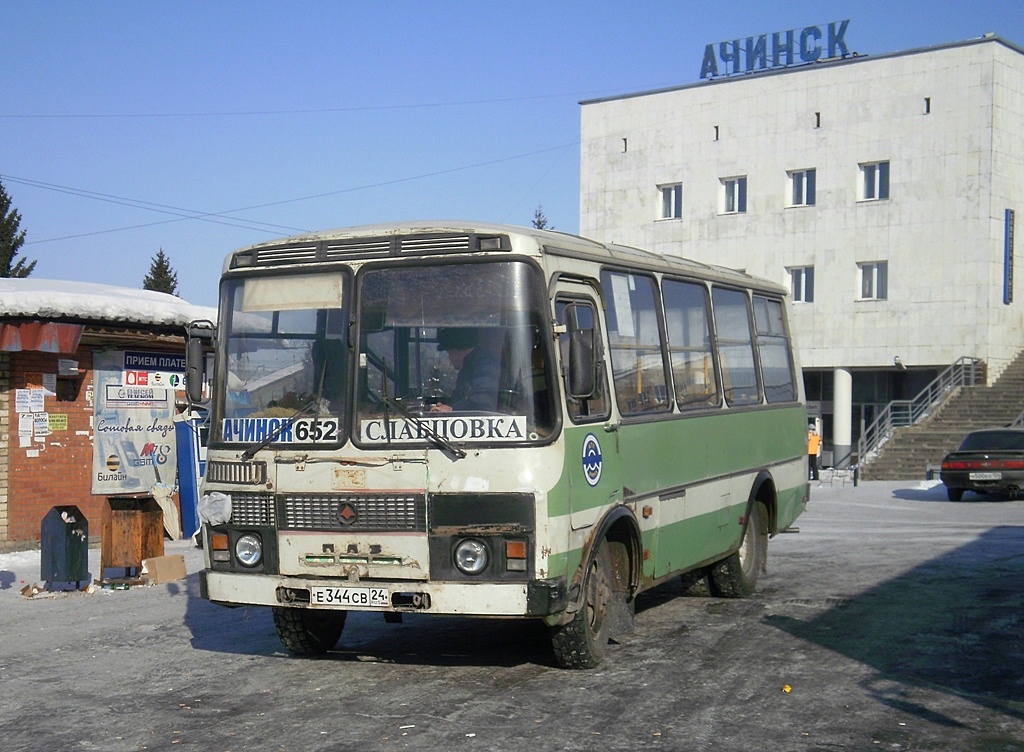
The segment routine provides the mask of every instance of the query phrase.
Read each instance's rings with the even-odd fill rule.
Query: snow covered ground
[[[19,552],[0,553],[0,602],[11,596],[21,597],[21,591],[25,586],[37,585],[42,589],[45,584],[41,576],[41,549],[33,549]],[[193,540],[164,541],[164,555],[179,554],[185,557],[187,574],[194,574],[203,568],[203,551],[195,547]],[[95,547],[88,550],[89,570],[92,580],[100,579],[100,549]]]

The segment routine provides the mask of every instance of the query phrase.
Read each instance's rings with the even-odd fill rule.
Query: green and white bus
[[[282,642],[293,654],[318,654],[336,646],[349,611],[375,611],[396,622],[405,613],[538,618],[550,627],[556,660],[567,668],[592,668],[605,657],[610,638],[631,631],[636,595],[673,577],[704,578],[714,596],[750,596],[765,565],[768,538],[788,528],[807,504],[806,410],[786,318],[785,288],[739,272],[541,229],[450,223],[371,226],[310,234],[248,247],[229,255],[224,266],[218,324],[190,326],[188,381],[190,398],[199,402],[206,377],[211,423],[201,506],[206,566],[201,578],[203,596],[218,604],[270,606]]]

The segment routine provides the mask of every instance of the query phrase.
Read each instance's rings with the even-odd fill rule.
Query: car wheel
[[[949,501],[957,502],[961,501],[964,493],[965,489],[959,488],[947,487],[947,493]]]

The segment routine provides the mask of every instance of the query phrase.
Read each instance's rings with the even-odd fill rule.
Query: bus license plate
[[[310,603],[314,606],[332,606],[344,608],[377,607],[390,607],[390,594],[386,588],[332,587],[312,587],[310,593]]]
[[[972,472],[968,474],[970,480],[986,481],[989,480],[1001,480],[1003,475],[999,472]]]

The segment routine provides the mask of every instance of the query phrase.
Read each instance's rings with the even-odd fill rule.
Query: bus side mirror
[[[592,397],[596,390],[596,380],[597,366],[596,362],[595,333],[594,329],[572,329],[569,334],[568,371],[568,385],[569,397],[577,399],[586,399]]]
[[[212,347],[216,334],[216,330],[212,322],[206,321],[195,321],[189,323],[187,329],[186,352],[186,371],[185,375],[186,391],[190,403],[199,404],[204,403],[205,366],[206,350]]]

